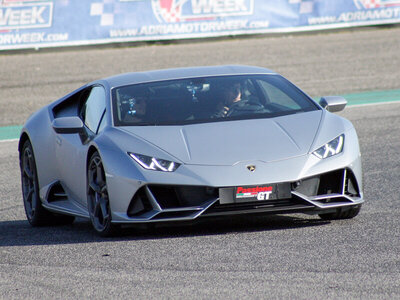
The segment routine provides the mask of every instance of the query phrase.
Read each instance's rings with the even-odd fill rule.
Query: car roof
[[[265,68],[251,66],[235,65],[226,65],[222,66],[214,66],[194,67],[184,68],[166,69],[150,71],[126,73],[106,78],[103,80],[107,81],[111,88],[121,86],[132,84],[177,79],[212,76],[234,75],[257,74],[277,74],[273,71]]]

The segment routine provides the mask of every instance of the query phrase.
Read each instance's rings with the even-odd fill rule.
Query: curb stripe
[[[376,91],[359,93],[355,94],[348,94],[342,95],[348,102],[348,106],[358,105],[377,104],[381,103],[396,102],[400,101],[400,89],[396,90],[378,91]]]
[[[15,126],[0,127],[0,141],[3,140],[13,140],[18,139],[19,136],[22,128],[24,126],[17,125]]]

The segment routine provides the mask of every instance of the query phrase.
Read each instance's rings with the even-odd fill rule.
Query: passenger
[[[139,96],[131,99],[130,100],[130,108],[128,112],[126,114],[124,118],[124,122],[132,122],[136,123],[141,122],[143,121],[146,113],[146,104],[147,98]]]
[[[126,95],[128,99],[125,103],[124,113],[123,118],[123,122],[136,123],[143,122],[145,119],[147,108],[147,102],[149,99],[149,93],[144,89],[135,89],[128,95]]]

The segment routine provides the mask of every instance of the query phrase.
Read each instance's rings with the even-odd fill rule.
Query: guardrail
[[[0,50],[35,48],[112,43],[119,42],[167,40],[248,34],[279,33],[318,30],[357,26],[400,23],[400,0],[233,0],[87,0],[83,1],[63,0],[0,0]]]

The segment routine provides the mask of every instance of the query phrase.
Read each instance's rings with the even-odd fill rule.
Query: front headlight
[[[313,152],[314,155],[321,159],[324,159],[340,153],[343,149],[344,141],[344,134],[342,134],[318,149]]]
[[[129,151],[129,156],[134,159],[137,163],[147,170],[151,170],[167,172],[173,172],[181,165],[178,163],[174,162],[157,158],[144,155],[135,153],[130,153]]]

